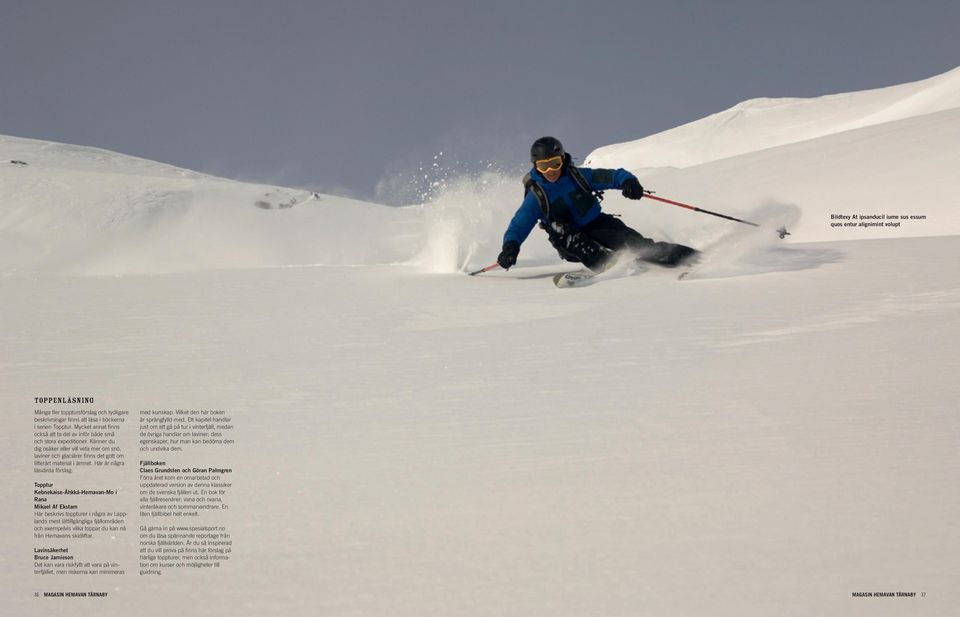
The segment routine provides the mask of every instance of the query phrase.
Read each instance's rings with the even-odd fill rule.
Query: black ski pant
[[[693,257],[698,251],[688,246],[650,240],[625,224],[618,218],[602,212],[598,217],[577,231],[571,232],[553,227],[546,227],[551,242],[562,258],[569,261],[580,262],[593,271],[602,271],[610,265],[615,253],[622,250],[628,250],[636,254],[637,259],[665,266],[675,266]]]

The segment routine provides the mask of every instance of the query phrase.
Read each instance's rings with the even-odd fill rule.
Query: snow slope
[[[600,148],[585,158],[585,165],[625,167],[637,173],[646,187],[676,200],[741,217],[763,204],[790,205],[802,213],[799,223],[792,227],[793,241],[826,241],[869,238],[952,235],[960,233],[960,197],[960,68],[930,79],[888,88],[808,99],[765,99],[748,101],[719,114],[636,141]],[[715,224],[669,207],[648,204],[632,219],[640,228],[693,242],[706,239],[706,228]],[[833,219],[831,215],[884,215],[880,227],[842,226],[846,219]]]
[[[387,263],[408,257],[411,243],[419,241],[419,229],[410,229],[406,211],[303,190],[236,182],[98,149],[10,137],[0,137],[0,253],[4,271],[38,271],[88,274],[156,273],[173,271],[317,264]]]
[[[467,278],[461,270],[490,264],[520,195],[519,176],[490,173],[446,181],[426,203],[393,209],[302,190],[234,182],[96,149],[0,137],[0,496],[6,508],[0,542],[0,613],[7,615],[319,615],[356,616],[703,615],[759,616],[951,614],[960,600],[956,584],[960,539],[958,357],[950,343],[960,335],[960,284],[956,170],[958,109],[936,109],[918,85],[913,101],[881,91],[848,97],[851,102],[876,101],[798,140],[775,143],[682,168],[636,169],[660,194],[759,221],[760,230],[647,200],[631,203],[610,192],[604,206],[651,235],[689,242],[708,251],[707,264],[689,281],[677,282],[675,271],[656,269],[578,289],[556,290],[549,276],[566,268],[535,231],[515,269]],[[223,465],[236,469],[230,509],[209,516],[232,532],[234,555],[218,569],[139,576],[139,516],[113,537],[71,543],[78,558],[115,560],[130,572],[122,578],[33,574],[32,456],[34,396],[95,395],[98,407],[130,409],[134,420],[120,437],[131,461],[138,457],[136,411],[149,408],[223,408],[234,418],[236,446],[168,457],[173,465]],[[129,468],[57,481],[78,488],[116,486],[110,507],[137,513],[138,473]],[[831,227],[831,214],[924,214],[891,227]],[[109,589],[105,600],[34,598],[35,592]],[[914,599],[854,598],[854,592],[925,592]],[[781,118],[785,133],[800,132],[789,113]],[[771,230],[782,223],[794,232],[783,242]]]
[[[904,119],[750,153],[680,169],[662,169],[638,172],[644,184],[665,196],[736,216],[751,214],[745,205],[777,204],[794,206],[801,213],[798,223],[786,225],[794,235],[790,239],[802,242],[946,235],[960,235],[960,173],[960,108]],[[679,208],[642,201],[643,207],[633,209],[631,222],[653,234],[682,235],[694,243],[722,230],[710,216],[693,215]],[[865,221],[882,226],[861,227],[853,219],[833,219],[832,215],[884,216]]]
[[[0,456],[6,512],[0,542],[0,602],[10,615],[180,615],[497,616],[666,615],[764,616],[950,614],[958,602],[956,556],[960,550],[957,443],[960,439],[958,357],[950,344],[960,333],[960,277],[956,268],[930,267],[960,250],[960,237],[837,242],[779,248],[781,263],[799,268],[753,276],[679,282],[668,271],[559,291],[543,276],[558,268],[519,268],[499,277],[429,276],[412,267],[252,269],[115,277],[7,277],[2,279]],[[214,519],[233,533],[234,557],[219,570],[137,577],[137,521],[114,541],[80,544],[77,556],[115,559],[135,573],[121,579],[35,577],[30,566],[32,397],[49,393],[90,393],[103,408],[225,408],[237,424],[235,450],[169,458],[172,464],[218,463],[237,470],[230,511]],[[113,595],[103,602],[34,601],[33,591],[107,588]],[[136,511],[137,474],[132,469],[109,477],[121,492],[116,505]],[[852,599],[861,591],[926,591],[924,600]],[[130,453],[137,452],[135,425],[123,437]]]

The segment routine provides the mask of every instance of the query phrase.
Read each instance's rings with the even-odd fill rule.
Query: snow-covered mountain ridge
[[[960,108],[960,66],[946,73],[916,82],[871,90],[830,95],[813,98],[760,98],[744,101],[728,109],[693,122],[638,140],[605,146],[596,150],[584,160],[587,165],[605,166],[616,165],[634,168],[673,167],[684,168],[720,159],[842,132],[946,110]]]
[[[744,213],[765,203],[798,207],[803,216],[792,228],[793,241],[825,241],[960,234],[960,173],[960,72],[959,68],[929,79],[885,88],[806,99],[755,99],[697,121],[638,140],[599,148],[584,159],[587,166],[630,168],[640,177],[645,187],[682,201],[723,212]],[[674,208],[639,208],[634,221],[642,228],[696,242],[711,224]],[[864,227],[852,216],[885,216],[882,226]]]
[[[405,238],[400,210],[307,190],[234,181],[95,148],[0,136],[0,255],[6,272],[35,270],[92,274],[154,273],[170,271],[293,265],[319,263],[330,265],[395,261],[409,255],[405,248],[397,253],[395,237]],[[355,241],[361,232],[379,237],[373,253],[369,242]]]

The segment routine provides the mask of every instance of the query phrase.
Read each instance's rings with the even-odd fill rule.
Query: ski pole
[[[699,212],[701,212],[715,216],[758,227],[758,224],[722,214],[703,209],[698,207],[659,197],[653,194],[653,191],[644,190],[644,192],[647,197],[662,202]]]
[[[472,272],[467,273],[471,276],[487,272],[499,267],[499,263],[494,263],[479,270]]]
[[[729,220],[757,227],[761,227],[759,224],[701,208],[653,195],[653,191],[645,190],[644,193],[647,197],[661,202],[708,214]],[[790,234],[783,226],[776,230],[781,239]]]

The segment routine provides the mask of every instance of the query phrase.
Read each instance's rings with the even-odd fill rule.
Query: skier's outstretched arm
[[[502,250],[497,262],[507,270],[515,264],[519,253],[520,246],[527,238],[541,216],[539,205],[534,194],[530,192],[525,197],[523,202],[514,215],[504,235]]]

